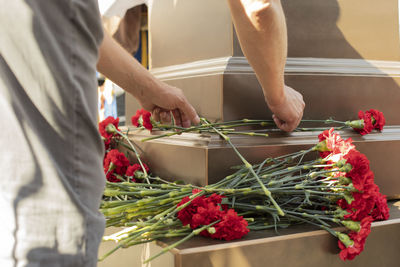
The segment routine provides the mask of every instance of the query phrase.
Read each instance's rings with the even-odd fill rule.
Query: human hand
[[[198,124],[200,120],[195,110],[185,97],[181,89],[169,85],[161,81],[157,81],[156,85],[151,87],[149,90],[143,91],[142,97],[138,98],[139,101],[143,108],[152,112],[153,117],[156,121],[160,121],[164,123],[167,123],[171,121],[170,113],[172,113],[176,126],[190,127],[191,123]]]
[[[276,124],[280,129],[284,131],[289,132],[293,131],[299,124],[302,118],[305,105],[302,95],[291,87],[284,85],[284,93],[281,101],[273,105],[268,104],[269,108],[273,113],[273,119]]]

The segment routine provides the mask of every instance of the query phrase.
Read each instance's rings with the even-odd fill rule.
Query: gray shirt
[[[105,181],[102,168],[103,146],[97,130],[97,91],[95,71],[99,47],[103,35],[97,0],[0,0],[0,126],[0,168],[1,172],[0,187],[0,267],[15,266],[96,266],[98,246],[104,230],[104,220],[98,209]]]

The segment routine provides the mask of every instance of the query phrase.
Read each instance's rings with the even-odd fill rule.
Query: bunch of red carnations
[[[332,130],[326,131],[318,136],[322,144],[319,148],[321,155],[325,158],[327,162],[337,164],[340,162],[344,163],[345,172],[336,172],[333,176],[333,180],[342,185],[350,186],[354,189],[346,192],[347,196],[336,201],[338,211],[343,212],[342,220],[344,220],[342,224],[351,230],[349,234],[338,233],[339,241],[339,247],[341,248],[340,257],[344,260],[353,258],[362,252],[366,239],[370,232],[371,223],[375,220],[385,220],[389,218],[389,210],[387,204],[386,197],[379,192],[379,188],[374,182],[374,175],[370,168],[369,161],[365,155],[356,150],[350,139],[346,140],[341,139],[339,135]],[[351,228],[345,225],[351,223]]]
[[[105,146],[105,154],[103,164],[104,171],[106,178],[109,182],[117,182],[130,181],[134,182],[138,179],[142,179],[146,176],[149,171],[148,167],[145,163],[139,162],[131,165],[130,162],[124,153],[120,152],[117,148],[126,144],[121,142],[125,136],[118,127],[119,122],[119,118],[107,117],[106,119],[99,123],[99,131]]]
[[[119,182],[108,181],[104,194],[101,210],[106,217],[107,226],[125,226],[124,230],[103,239],[119,242],[117,246],[103,257],[103,259],[119,248],[172,237],[183,237],[182,239],[163,249],[160,253],[165,252],[196,235],[226,240],[231,240],[243,237],[250,231],[289,226],[300,223],[308,223],[325,230],[338,238],[341,260],[352,259],[362,252],[367,237],[371,230],[371,223],[375,220],[386,220],[390,216],[385,196],[380,193],[366,156],[356,150],[351,139],[343,140],[332,128],[321,133],[317,144],[308,149],[274,158],[267,158],[261,163],[251,164],[239,153],[227,135],[233,125],[242,125],[248,123],[260,123],[260,121],[249,120],[221,123],[210,123],[203,119],[201,125],[191,128],[218,134],[230,144],[243,162],[236,172],[222,179],[217,183],[201,187],[193,185],[166,181],[161,178],[148,175],[145,169],[139,176],[147,181],[139,183],[127,177],[126,163],[118,153],[112,152],[109,159],[104,161],[106,174],[113,173]],[[116,138],[123,138],[140,161],[139,156],[127,137],[119,131],[118,127],[110,120],[101,127],[107,134],[114,133],[109,141],[102,133],[109,150]],[[151,123],[154,128],[156,124],[142,110],[135,120],[139,126]],[[384,118],[371,113],[370,120],[374,127],[379,127]],[[353,121],[353,126],[364,127],[370,122],[360,118],[357,123]],[[338,226],[346,227],[344,231],[336,230]],[[177,131],[186,131],[174,126]],[[152,260],[157,254],[146,261]]]

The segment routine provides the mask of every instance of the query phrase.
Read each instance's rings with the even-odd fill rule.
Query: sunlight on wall
[[[247,267],[251,267],[251,265],[245,253],[243,253],[242,249],[238,248],[230,249],[228,253],[221,253],[221,251],[217,251],[210,253],[210,261],[212,262],[212,266],[236,266]]]
[[[337,26],[342,32],[346,39],[357,51],[363,58],[381,60],[400,60],[399,35],[398,0],[387,0],[377,2],[373,0],[355,0],[351,1],[345,0],[337,0],[340,7],[340,16],[337,22]]]

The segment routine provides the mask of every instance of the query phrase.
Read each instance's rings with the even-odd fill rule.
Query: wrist
[[[144,101],[149,99],[152,97],[154,90],[160,86],[158,81],[148,72],[142,72],[140,76],[133,77],[132,81],[130,84],[128,91],[136,98],[140,101]]]
[[[271,89],[270,92],[265,93],[265,100],[268,106],[271,110],[284,104],[286,99],[284,84],[272,88],[274,89]]]

